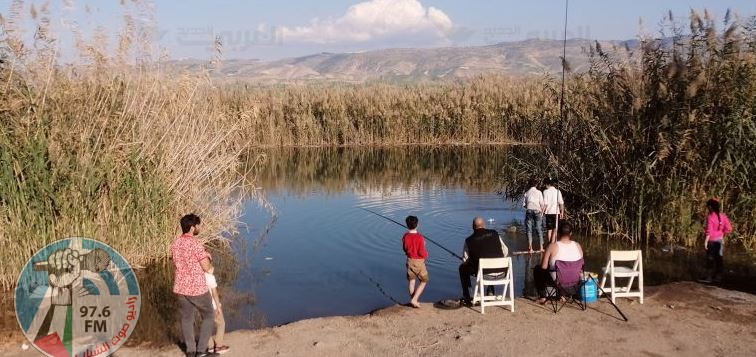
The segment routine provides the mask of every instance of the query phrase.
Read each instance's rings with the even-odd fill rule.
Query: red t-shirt
[[[418,233],[414,233],[406,232],[402,239],[404,251],[408,258],[415,259],[426,259],[428,256],[426,249],[425,250],[424,237]]]
[[[190,234],[185,234],[174,240],[170,248],[175,268],[175,272],[173,290],[174,293],[187,296],[197,296],[205,294],[209,291],[205,278],[204,271],[199,262],[209,256],[202,244]]]

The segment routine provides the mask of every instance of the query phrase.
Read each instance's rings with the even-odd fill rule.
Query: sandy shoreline
[[[233,350],[224,356],[490,356],[516,355],[531,356],[558,353],[562,355],[599,355],[660,356],[681,355],[756,356],[756,295],[686,282],[647,288],[646,300],[642,306],[636,301],[618,300],[618,304],[630,321],[625,323],[609,304],[604,301],[591,305],[587,312],[568,305],[558,315],[524,298],[517,299],[515,313],[494,306],[482,316],[476,309],[440,310],[427,303],[420,309],[393,306],[364,316],[316,318],[270,328],[236,331],[227,335],[227,342]],[[132,347],[119,350],[116,355],[183,356],[177,347],[156,349]],[[0,354],[11,356],[35,356],[37,351],[22,352],[19,347],[22,341],[0,348]]]

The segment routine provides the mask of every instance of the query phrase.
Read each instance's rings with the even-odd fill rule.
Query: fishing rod
[[[463,260],[463,258],[452,251],[446,248],[437,242],[429,238],[427,235],[423,234],[424,238],[430,242],[434,244],[445,251],[449,253],[453,256],[461,260]],[[362,207],[358,207],[361,209],[383,218],[388,220],[402,227],[407,228],[405,225],[389,217],[380,214],[376,212],[369,209]]]
[[[564,22],[563,45],[562,68],[561,95],[560,102],[560,116],[563,122],[565,118],[565,113],[564,109],[565,103],[565,82],[567,62],[566,57],[567,28],[568,18],[568,8],[569,0],[565,0],[565,11]]]
[[[383,218],[388,220],[402,227],[407,228],[405,225],[389,217],[387,217],[371,210],[361,207],[359,208],[369,212]],[[449,253],[462,261],[462,257],[461,257],[443,246],[427,237],[424,233],[423,235],[426,239]],[[541,252],[517,251],[508,253],[512,256],[527,255],[536,254],[540,254]]]
[[[567,66],[566,53],[568,16],[569,0],[565,0],[564,26],[563,41],[562,72],[560,107],[560,131],[563,131],[566,119],[565,102],[566,91],[565,82]],[[595,284],[602,294],[616,310],[626,322],[629,321],[627,317],[605,292],[600,286],[596,280],[591,276],[590,278]],[[558,180],[559,172],[558,159],[562,151],[562,142],[560,139],[558,146],[556,181],[553,186],[557,189],[557,207],[558,205],[558,198],[561,192],[558,187],[559,182]],[[559,218],[559,214],[556,221],[555,228],[558,233]]]
[[[590,276],[590,278],[594,283],[601,293],[609,302],[616,310],[621,316],[624,319],[625,323],[629,321],[625,314],[619,308],[606,293],[593,276]]]
[[[565,106],[565,95],[566,91],[565,87],[566,71],[567,64],[566,55],[567,33],[569,0],[565,0],[564,26],[563,39],[563,54],[561,59],[562,71],[561,85],[560,102],[560,111],[559,132],[563,131],[566,117]],[[559,139],[557,147],[555,180],[553,184],[557,192],[556,195],[557,215],[554,229],[555,235],[558,235],[559,221],[563,212],[560,211],[558,201],[561,194],[559,187],[559,157],[562,152],[562,141]],[[549,243],[551,243],[551,237],[549,237]],[[558,240],[558,237],[554,240]]]

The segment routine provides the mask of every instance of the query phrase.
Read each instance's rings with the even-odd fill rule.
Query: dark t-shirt
[[[468,252],[468,259],[466,263],[471,265],[475,271],[478,267],[478,260],[481,258],[500,258],[505,257],[504,249],[499,235],[497,231],[483,228],[481,229],[476,229],[473,234],[466,239],[465,242]]]

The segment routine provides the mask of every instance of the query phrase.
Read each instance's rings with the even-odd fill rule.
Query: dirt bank
[[[589,311],[581,311],[569,305],[556,315],[545,307],[526,299],[517,299],[515,313],[496,307],[492,308],[482,315],[472,309],[440,310],[427,303],[420,309],[393,306],[365,316],[321,318],[301,321],[283,326],[251,331],[237,331],[229,334],[227,339],[233,350],[224,356],[417,356],[465,356],[544,355],[548,354],[577,355],[665,356],[680,355],[756,356],[756,295],[716,288],[693,283],[677,283],[648,288],[644,305],[623,299],[617,303],[630,320],[625,323],[606,301],[590,305]],[[181,356],[178,348],[153,349],[127,348],[116,353],[121,356],[140,355]],[[0,349],[1,355],[35,356],[31,351],[21,353],[19,340],[17,345]]]

